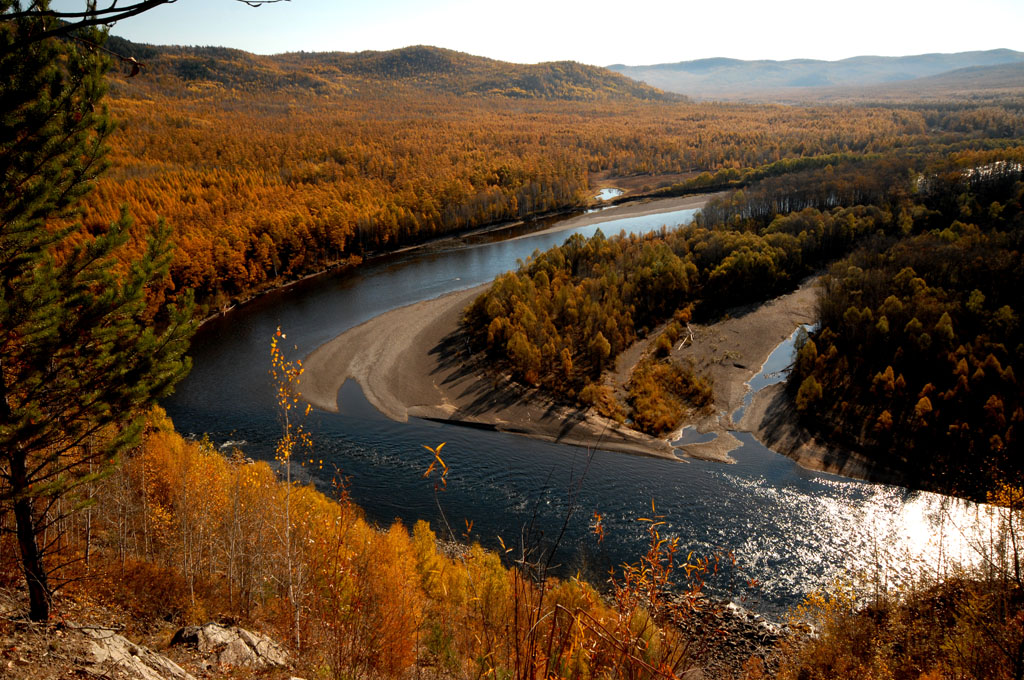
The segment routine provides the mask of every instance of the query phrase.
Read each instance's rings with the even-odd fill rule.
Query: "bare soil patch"
[[[672,173],[653,175],[615,176],[610,170],[590,175],[590,183],[592,187],[599,190],[606,188],[617,188],[623,191],[625,196],[630,196],[645,193],[657,189],[671,186],[695,177],[699,173],[695,172],[685,173]]]

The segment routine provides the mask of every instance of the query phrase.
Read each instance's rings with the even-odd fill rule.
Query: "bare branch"
[[[66,36],[79,29],[100,26],[110,26],[119,21],[133,17],[162,5],[172,4],[178,0],[140,0],[131,4],[119,6],[117,0],[112,0],[109,7],[101,8],[91,4],[81,11],[62,11],[38,8],[38,3],[33,2],[29,9],[7,12],[0,15],[0,23],[35,18],[45,18],[58,20],[58,25],[33,35],[14,47],[19,48],[29,43],[52,37]],[[290,0],[234,0],[250,7],[254,7],[281,2],[290,2]]]

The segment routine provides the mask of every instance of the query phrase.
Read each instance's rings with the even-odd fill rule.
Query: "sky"
[[[798,58],[834,60],[863,55],[893,56],[1006,48],[1024,52],[1024,0],[672,0],[587,0],[518,0],[498,3],[491,0],[290,0],[254,8],[235,0],[179,0],[114,25],[111,33],[138,42],[232,47],[260,54],[300,51],[337,51],[388,50],[421,43],[516,63],[568,60],[603,66],[613,64],[642,65],[714,57],[780,60]],[[81,9],[84,0],[53,0],[54,9]]]

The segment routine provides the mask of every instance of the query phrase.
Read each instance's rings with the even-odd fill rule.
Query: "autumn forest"
[[[121,127],[111,140],[113,168],[88,199],[83,220],[88,230],[102,229],[126,205],[141,224],[161,217],[176,226],[178,252],[170,272],[173,287],[195,289],[197,300],[213,311],[258,290],[368,254],[471,228],[585,205],[592,176],[690,176],[692,191],[754,177],[757,169],[790,170],[778,161],[841,154],[859,156],[934,143],[952,144],[977,137],[1013,138],[1023,132],[1015,108],[966,106],[948,110],[854,107],[797,108],[687,103],[647,90],[643,99],[626,90],[601,90],[570,73],[537,74],[536,83],[574,84],[568,103],[555,86],[511,94],[477,94],[455,76],[469,57],[432,48],[410,49],[400,53],[402,70],[391,64],[347,64],[341,59],[264,58],[228,51],[158,52],[147,60],[147,78],[114,79],[109,104]],[[332,84],[293,82],[288,77],[313,72]]]
[[[520,66],[423,45],[386,52],[255,55],[233,49],[144,46],[91,31],[41,38],[37,27],[54,25],[0,0],[1,126],[0,313],[0,588],[25,588],[25,626],[47,625],[74,603],[107,608],[140,635],[214,618],[261,626],[284,642],[307,677],[571,678],[677,678],[704,663],[710,677],[1009,678],[1024,674],[1018,539],[1024,487],[1024,321],[1024,88],[930,97],[800,104],[699,102],[575,61]],[[750,646],[722,622],[730,606],[704,594],[705,580],[739,573],[734,554],[689,555],[655,509],[640,521],[647,552],[597,584],[554,574],[526,542],[492,553],[450,526],[376,527],[351,500],[343,475],[329,488],[294,481],[291,465],[319,459],[298,385],[302,362],[283,355],[281,329],[268,341],[282,433],[274,463],[182,438],[159,405],[189,370],[188,341],[199,323],[275,288],[413,246],[482,229],[583,213],[602,187],[623,187],[617,203],[714,193],[691,224],[646,234],[575,235],[500,276],[463,311],[454,333],[492,378],[658,438],[714,411],[716,382],[673,354],[697,323],[711,325],[817,280],[814,321],[797,341],[784,389],[786,427],[869,461],[904,484],[1009,508],[986,571],[930,581],[920,590],[875,592],[870,608],[842,584],[809,598],[771,642]],[[449,472],[442,444],[423,442],[433,458],[424,475],[440,507]],[[638,341],[648,347],[618,394],[604,378]],[[0,637],[25,627],[5,613]],[[605,538],[597,512],[588,525],[598,543]]]

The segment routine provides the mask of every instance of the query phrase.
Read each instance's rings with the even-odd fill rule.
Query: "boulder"
[[[288,655],[284,648],[267,636],[234,626],[225,626],[211,622],[200,626],[187,626],[176,632],[171,642],[172,645],[188,645],[194,647],[200,653],[211,657],[218,666],[245,667],[259,669],[284,667],[288,665]]]

